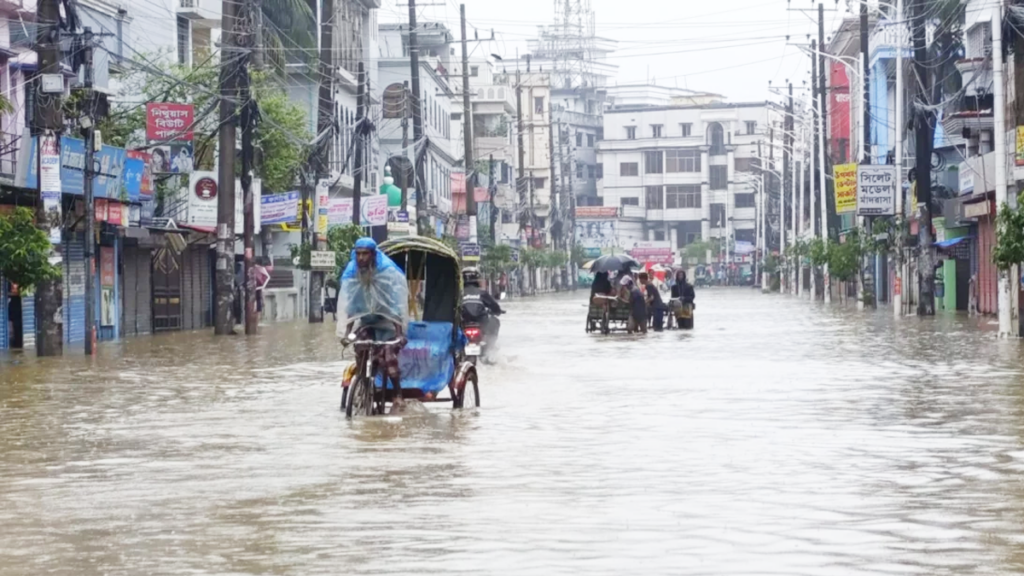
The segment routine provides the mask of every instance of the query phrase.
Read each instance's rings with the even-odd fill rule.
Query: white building
[[[433,221],[447,221],[452,203],[451,176],[454,168],[461,158],[461,142],[457,142],[459,134],[453,134],[452,112],[461,111],[461,104],[452,88],[452,83],[462,80],[451,75],[454,46],[452,34],[442,23],[420,23],[417,35],[420,50],[419,55],[420,106],[423,131],[428,143],[424,164],[424,202]],[[377,69],[379,94],[393,85],[399,88],[406,83],[411,91],[408,26],[404,24],[379,24]],[[401,162],[402,156],[412,166],[415,146],[411,119],[407,127],[408,148],[403,149],[403,127],[400,119],[383,119],[376,127],[379,140],[381,164]]]
[[[598,160],[601,172],[597,190],[605,206],[620,206],[623,220],[642,221],[647,240],[669,241],[675,250],[699,239],[722,238],[753,243],[755,239],[756,191],[761,176],[756,166],[759,142],[767,156],[768,125],[781,119],[780,111],[764,103],[729,103],[712,101],[701,105],[674,104],[613,107],[604,112],[604,139],[598,146]]]

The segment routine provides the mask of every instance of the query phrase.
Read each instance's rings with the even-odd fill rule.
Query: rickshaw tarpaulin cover
[[[351,254],[351,258],[340,278],[339,311],[346,317],[339,320],[339,327],[344,326],[349,322],[371,316],[381,317],[404,326],[409,318],[408,300],[409,296],[407,281],[403,272],[390,258],[378,250],[375,242],[367,237],[358,240]],[[356,249],[374,249],[376,254],[375,268],[372,272],[360,274],[356,260]],[[367,323],[376,323],[379,318],[366,318]]]

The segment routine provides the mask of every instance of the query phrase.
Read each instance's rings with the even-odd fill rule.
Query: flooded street
[[[442,404],[403,418],[346,420],[338,408],[342,367],[333,327],[298,323],[264,327],[259,338],[216,339],[207,332],[138,338],[104,346],[92,362],[75,350],[57,361],[7,356],[0,367],[0,575],[266,574],[901,574],[1024,574],[1024,343],[996,341],[987,320],[948,317],[894,322],[889,309],[865,313],[741,289],[698,290],[695,332],[604,337],[584,334],[584,292],[514,301],[503,321],[501,361],[482,368],[479,411],[454,414]]]

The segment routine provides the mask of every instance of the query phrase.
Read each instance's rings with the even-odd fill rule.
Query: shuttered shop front
[[[187,330],[203,328],[212,325],[212,290],[209,247],[205,245],[192,245],[182,255],[182,328]]]
[[[121,292],[123,296],[121,326],[124,337],[148,334],[152,333],[152,313],[151,262],[152,254],[150,249],[137,246],[125,246],[123,252],[123,268]]]
[[[65,247],[64,266],[64,290],[63,327],[64,339],[66,343],[85,342],[85,280],[84,233],[71,233]]]

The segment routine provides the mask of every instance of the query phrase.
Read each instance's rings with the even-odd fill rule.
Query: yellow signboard
[[[850,163],[848,164],[840,164],[834,165],[834,187],[836,203],[836,213],[854,212],[857,207],[857,163]]]
[[[1017,166],[1024,166],[1024,126],[1016,126],[1015,164]]]

